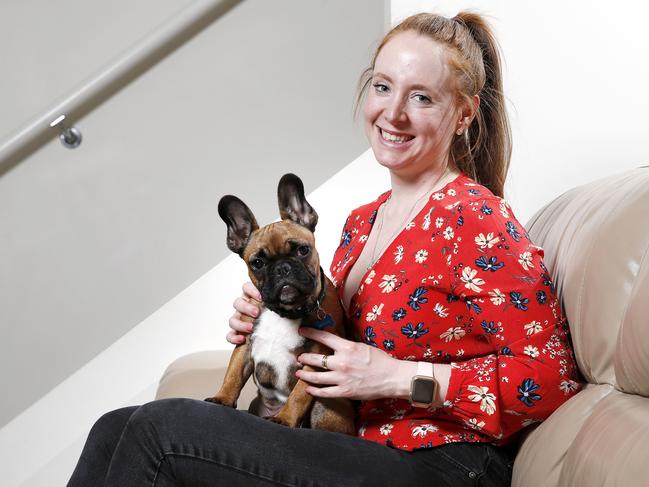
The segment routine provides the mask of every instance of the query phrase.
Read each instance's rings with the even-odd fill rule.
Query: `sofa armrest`
[[[205,351],[197,352],[180,357],[170,364],[161,377],[156,394],[156,399],[173,398],[181,397],[201,400],[214,395],[219,389],[223,381],[231,353],[230,349],[217,351]],[[238,402],[238,409],[246,409],[251,401],[256,395],[257,390],[253,380],[249,380],[243,389]]]

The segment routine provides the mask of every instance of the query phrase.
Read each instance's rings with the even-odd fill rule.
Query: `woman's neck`
[[[455,168],[447,167],[435,167],[427,171],[420,173],[415,176],[407,176],[391,173],[391,185],[392,191],[391,196],[392,204],[396,207],[406,207],[410,206],[423,195],[427,193],[430,194],[440,189],[449,182],[459,175],[460,171]]]

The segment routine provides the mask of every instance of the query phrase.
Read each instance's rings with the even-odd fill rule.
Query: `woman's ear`
[[[471,123],[475,117],[479,107],[480,103],[480,98],[477,94],[472,97],[470,102],[465,103],[462,109],[462,119],[466,121],[466,127],[468,127]]]

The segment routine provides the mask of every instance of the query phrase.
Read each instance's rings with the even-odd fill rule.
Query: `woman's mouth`
[[[403,144],[415,138],[416,137],[406,134],[400,134],[388,131],[379,127],[378,127],[381,137],[385,141],[390,142],[394,144]]]

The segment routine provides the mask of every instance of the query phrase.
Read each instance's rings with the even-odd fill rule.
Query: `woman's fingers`
[[[260,293],[258,289],[251,283],[253,282],[245,282],[242,288],[244,295],[256,299],[256,300],[261,302],[262,298]]]
[[[233,331],[229,331],[226,336],[226,340],[230,343],[236,345],[243,344],[246,340],[245,336],[239,333]]]
[[[228,323],[231,330],[226,336],[227,341],[233,344],[242,344],[245,340],[245,335],[251,333],[253,329],[253,320],[259,316],[260,310],[259,305],[250,301],[254,299],[260,301],[261,297],[258,290],[250,281],[243,285],[243,296],[236,298],[233,304],[235,312],[229,319]]]
[[[251,319],[256,318],[259,314],[259,307],[255,304],[248,301],[243,297],[237,297],[234,302],[233,306],[237,312],[239,312],[242,316],[240,317],[247,317]]]
[[[347,348],[352,347],[354,343],[348,340],[342,338],[329,332],[308,327],[303,326],[298,329],[300,334],[305,337],[323,344],[335,351],[341,350]]]
[[[238,311],[234,311],[236,312],[229,318],[228,322],[230,329],[236,333],[245,333],[243,334],[251,333],[253,329],[253,323],[248,319],[246,320],[242,319],[242,315]]]
[[[298,358],[298,362],[303,365],[308,365],[322,369],[324,369],[326,364],[326,370],[338,370],[336,363],[336,357],[332,354],[326,355],[326,360],[324,360],[325,355],[321,354],[309,353],[302,353]]]
[[[323,372],[309,371],[303,369],[299,369],[296,373],[296,377],[312,384],[322,384],[327,385],[336,384],[339,382],[340,378],[336,372],[332,371]]]
[[[345,370],[347,366],[343,363],[336,362],[336,356],[332,355],[327,355],[326,365],[328,370],[324,371],[314,371],[302,369],[296,370],[296,376],[300,379],[310,384],[306,387],[306,392],[315,397],[352,397],[352,390],[350,386],[346,384],[346,374]],[[300,355],[298,359],[299,363],[322,369],[323,367],[323,354],[305,353]]]
[[[348,389],[340,386],[321,387],[309,386],[304,390],[309,394],[315,397],[329,398],[348,397],[352,397],[350,394]]]

